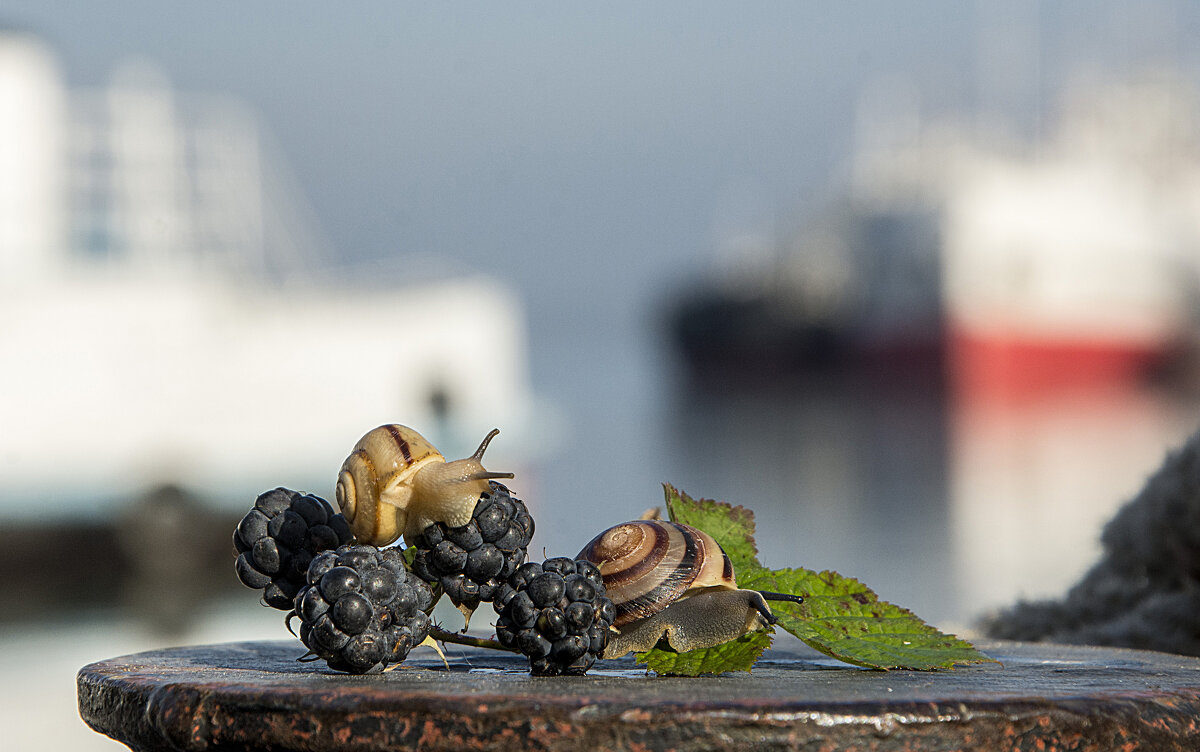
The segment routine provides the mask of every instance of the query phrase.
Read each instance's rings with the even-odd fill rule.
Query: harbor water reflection
[[[1120,506],[1138,493],[1146,478],[1200,423],[1200,409],[1194,396],[1134,386],[1109,383],[1050,395],[1015,396],[963,393],[957,396],[952,413],[949,487],[958,609],[967,616],[1010,603],[1018,597],[1035,598],[1058,596],[1083,575],[1100,554],[1099,532]]]
[[[808,376],[784,389],[683,389],[663,435],[674,438],[674,477],[688,477],[691,492],[752,507],[757,515],[759,545],[767,565],[832,569],[863,580],[884,598],[908,607],[942,628],[968,631],[984,612],[1023,599],[1060,596],[1100,556],[1099,530],[1172,450],[1200,425],[1200,401],[1195,396],[1134,384],[1109,384],[1037,394],[982,393],[929,380],[830,375]]]
[[[748,391],[688,390],[680,395],[668,435],[677,437],[676,477],[688,477],[691,493],[746,505],[756,512],[759,546],[767,565],[831,569],[860,578],[887,599],[910,607],[929,619],[943,620],[954,615],[949,502],[946,399],[939,379],[890,382],[881,378],[830,373],[807,376],[787,389],[758,387]]]

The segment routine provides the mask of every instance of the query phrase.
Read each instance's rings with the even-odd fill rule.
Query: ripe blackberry
[[[390,663],[402,661],[413,647],[421,643],[429,634],[430,620],[425,611],[432,604],[432,592],[426,583],[408,572],[397,548],[380,549],[367,545],[351,545],[321,553],[312,559],[306,574],[307,584],[295,598],[295,612],[300,618],[299,636],[306,647],[335,670],[358,674],[379,672]]]
[[[494,607],[499,615],[496,629],[498,641],[507,648],[516,648],[529,657],[532,674],[537,676],[582,675],[588,670],[607,645],[609,631],[616,614],[612,601],[607,597],[599,569],[589,561],[558,557],[539,563],[525,563],[495,594]]]
[[[250,588],[263,589],[264,602],[279,610],[292,610],[294,597],[305,584],[305,576],[311,559],[320,552],[337,548],[353,539],[349,525],[341,513],[335,513],[329,503],[315,495],[304,494],[284,488],[277,488],[257,496],[253,509],[245,515],[236,527],[233,540],[237,555],[235,567],[239,579]]]
[[[416,549],[412,570],[427,582],[439,584],[455,605],[468,611],[474,610],[480,602],[491,602],[496,589],[510,577],[525,560],[526,550],[534,531],[534,523],[523,501],[512,495],[507,487],[492,480],[489,491],[480,495],[470,521],[462,527],[449,527],[440,522],[429,526],[409,544]]]

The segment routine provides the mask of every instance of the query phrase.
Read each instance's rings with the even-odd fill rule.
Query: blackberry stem
[[[481,638],[444,630],[434,624],[429,627],[429,635],[438,641],[459,644],[469,646],[499,650],[516,653],[521,653],[517,649],[505,647],[495,640]]]

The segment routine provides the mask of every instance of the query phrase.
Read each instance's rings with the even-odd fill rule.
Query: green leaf
[[[402,550],[401,555],[406,567],[410,571],[412,571],[417,552],[416,546],[408,546]]]
[[[696,500],[668,484],[664,484],[665,499],[669,517],[671,521],[694,527],[711,535],[725,551],[734,567],[735,574],[762,568],[757,558],[757,547],[754,539],[755,523],[753,512],[746,508],[708,499]]]
[[[877,595],[863,583],[831,571],[817,572],[801,568],[774,570],[765,568],[757,559],[754,513],[743,507],[706,499],[695,500],[668,484],[664,484],[669,519],[692,526],[713,535],[732,560],[739,587],[804,596],[804,604],[776,601],[771,604],[781,626],[818,651],[851,664],[878,669],[899,668],[929,670],[992,661],[966,641],[944,633],[927,624],[910,611],[878,599]],[[675,665],[657,653],[672,657],[677,654],[655,650],[648,653],[666,669]],[[697,657],[696,661],[709,660],[720,667],[717,657]]]
[[[942,632],[927,624],[910,611],[882,600],[863,583],[831,571],[818,572],[798,568],[775,570],[762,569],[738,575],[739,587],[804,595],[804,603],[773,602],[771,606],[782,627],[818,651],[847,663],[877,669],[910,669],[929,670],[994,660],[978,651],[968,642]]]
[[[660,675],[669,676],[693,676],[738,671],[750,672],[754,664],[772,641],[772,631],[768,629],[748,633],[736,639],[711,648],[704,648],[680,653],[656,648],[636,655],[636,661],[643,664]]]

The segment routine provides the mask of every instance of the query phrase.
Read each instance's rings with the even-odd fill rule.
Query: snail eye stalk
[[[765,591],[759,591],[765,600],[772,601],[790,602],[800,604],[804,602],[803,596]]]

